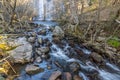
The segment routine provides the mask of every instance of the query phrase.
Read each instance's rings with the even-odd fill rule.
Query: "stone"
[[[43,43],[41,42],[43,42],[41,37],[38,37],[38,43],[41,44]]]
[[[56,71],[54,71],[49,78],[49,80],[55,80],[60,76],[62,75],[62,72],[58,70]]]
[[[75,62],[73,62],[69,64],[69,68],[71,72],[79,72],[80,68],[80,67],[79,63]]]
[[[72,80],[72,76],[71,73],[67,72],[64,72],[63,75],[63,80]]]
[[[37,33],[40,35],[46,35],[46,30],[44,29],[40,31]]]
[[[100,55],[97,53],[94,52],[90,54],[90,55],[94,62],[95,61],[96,63],[100,63],[104,62],[104,60],[101,55]]]
[[[29,37],[28,40],[28,42],[33,43],[35,42],[35,37]]]
[[[49,53],[49,47],[42,47],[37,49],[40,50],[42,54],[43,53]]]
[[[15,40],[15,44],[19,44],[20,45],[16,48],[12,50],[7,52],[9,54],[11,54],[9,55],[13,58],[13,62],[16,63],[25,63],[30,62],[32,55],[32,46],[28,41],[27,43],[26,38],[19,38]]]
[[[82,78],[78,75],[74,75],[73,78],[73,80],[82,80]]]
[[[31,36],[36,37],[37,35],[37,33],[36,32],[33,32],[32,31]]]
[[[37,57],[35,60],[35,62],[39,63],[43,61],[42,60],[41,57]]]
[[[33,75],[44,71],[44,69],[37,66],[35,66],[31,64],[32,65],[27,65],[25,69],[26,73],[30,75]]]
[[[43,54],[38,48],[35,50],[38,55],[42,55]]]
[[[64,36],[64,31],[58,26],[57,25],[53,31],[53,37],[59,37],[61,40]]]

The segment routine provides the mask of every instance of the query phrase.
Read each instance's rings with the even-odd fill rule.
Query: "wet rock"
[[[67,72],[66,72],[64,73],[63,74],[63,80],[72,80],[72,76],[71,73]]]
[[[82,78],[78,75],[74,75],[73,78],[73,80],[82,80]]]
[[[28,42],[33,43],[35,42],[35,37],[29,37],[28,40]]]
[[[41,57],[37,57],[35,61],[35,62],[39,63],[43,61],[42,60]]]
[[[80,67],[79,63],[75,62],[73,62],[69,64],[70,71],[73,72],[79,72]]]
[[[35,50],[38,55],[42,55],[43,53],[41,51],[41,49],[40,51],[37,47],[36,50]]]
[[[32,31],[31,36],[36,37],[37,35],[37,33],[36,32],[33,32]]]
[[[60,76],[62,75],[62,72],[60,71],[54,71],[51,75],[49,79],[50,80],[55,80]]]
[[[64,36],[64,31],[58,26],[57,25],[53,31],[53,37],[59,37],[61,40]]]
[[[41,44],[42,44],[42,38],[40,37],[38,37],[38,43]]]
[[[46,30],[44,29],[40,31],[37,33],[40,35],[46,35]]]
[[[60,37],[53,37],[53,42],[57,44],[60,44],[61,42],[62,41],[58,38]]]
[[[31,44],[26,41],[26,38],[19,38],[14,42],[17,43],[21,46],[19,46],[13,50],[12,50],[8,52],[13,59],[13,62],[16,63],[23,63],[30,62],[32,55],[32,48]]]
[[[44,69],[33,65],[31,64],[32,65],[27,65],[27,67],[25,69],[26,73],[32,75],[39,73],[44,71]]]
[[[42,52],[40,53],[49,53],[49,47],[42,47],[37,49],[40,51]]]
[[[90,55],[94,62],[95,61],[96,63],[100,63],[104,62],[104,60],[101,55],[100,55],[97,53],[94,52],[90,54]]]

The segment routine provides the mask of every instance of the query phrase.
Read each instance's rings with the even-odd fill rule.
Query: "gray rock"
[[[49,79],[50,80],[55,80],[60,76],[62,75],[62,72],[60,71],[54,71],[51,75]]]
[[[32,32],[31,34],[34,38],[35,37],[37,36],[36,32]]]
[[[35,37],[29,37],[28,40],[28,42],[33,43],[35,42]]]
[[[36,52],[38,55],[42,55],[44,53],[40,52],[42,51],[37,48],[36,51]]]
[[[64,37],[64,31],[58,26],[57,25],[53,31],[53,37],[59,37],[60,39]]]
[[[27,67],[25,69],[26,73],[32,75],[39,73],[44,71],[44,69],[33,65],[31,64],[32,65],[27,65]]]
[[[43,42],[41,37],[38,37],[38,43],[41,44],[43,43],[41,42]]]
[[[79,72],[80,67],[79,63],[75,62],[72,62],[69,66],[71,72]]]
[[[17,38],[19,39],[15,40],[15,43],[21,45],[19,46],[13,50],[12,50],[8,52],[13,59],[13,62],[16,63],[23,63],[30,62],[32,55],[32,48],[31,44],[26,41],[26,38]]]
[[[41,57],[37,57],[35,61],[35,62],[39,63],[43,61],[42,60]]]
[[[43,53],[49,53],[49,47],[42,47],[37,49],[39,50]]]

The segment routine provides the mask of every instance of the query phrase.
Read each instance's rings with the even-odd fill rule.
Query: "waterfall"
[[[39,6],[38,4],[39,11],[38,15],[39,13],[39,20],[53,20],[53,11],[54,5],[53,4],[53,0],[39,0]]]
[[[39,20],[44,20],[45,15],[44,12],[44,0],[39,0],[38,9],[39,7],[39,13],[38,11],[39,15]]]

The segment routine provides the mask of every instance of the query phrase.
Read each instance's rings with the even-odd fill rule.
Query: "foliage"
[[[108,40],[108,44],[112,46],[117,48],[120,47],[120,42],[118,37],[113,37],[113,38]]]

